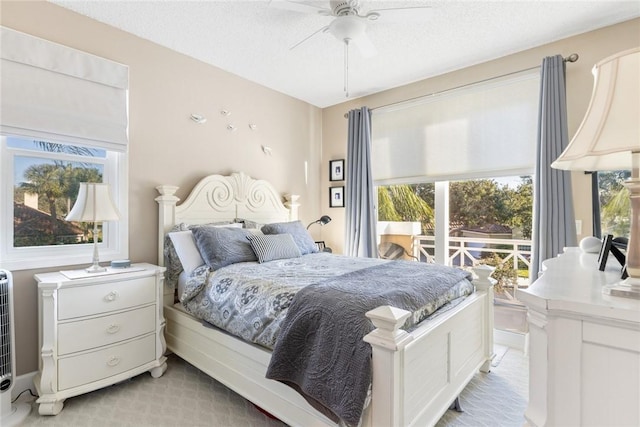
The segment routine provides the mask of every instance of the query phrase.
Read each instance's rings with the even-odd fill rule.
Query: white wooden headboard
[[[193,224],[200,224],[221,221],[232,220],[239,218],[264,223],[291,221],[298,219],[299,195],[285,195],[286,202],[283,204],[281,197],[272,185],[266,181],[253,179],[240,171],[229,176],[215,175],[209,175],[198,182],[182,204],[177,205],[179,198],[174,195],[179,187],[171,185],[161,185],[155,188],[161,195],[154,199],[159,203],[158,252],[158,265],[164,265],[163,246],[165,234],[175,225],[180,223]]]

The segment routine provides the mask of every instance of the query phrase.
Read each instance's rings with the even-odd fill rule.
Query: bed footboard
[[[487,266],[481,266],[473,269],[478,277],[474,282],[477,291],[462,302],[460,307],[438,317],[409,333],[400,329],[410,312],[389,306],[378,307],[366,314],[376,328],[363,339],[371,344],[373,353],[373,376],[372,403],[364,421],[363,426],[424,426],[436,423],[479,369],[484,372],[489,372],[493,356],[493,286],[495,281],[489,277],[493,269]]]

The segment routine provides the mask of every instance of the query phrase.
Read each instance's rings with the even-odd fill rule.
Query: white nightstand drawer
[[[62,355],[107,345],[155,331],[156,325],[155,319],[156,313],[156,305],[149,306],[125,312],[81,321],[59,324],[58,333],[58,354]]]
[[[58,290],[58,319],[60,320],[109,312],[154,302],[156,298],[156,277],[144,277],[134,279],[114,281],[93,286],[71,287]]]
[[[143,338],[106,348],[82,355],[67,357],[58,360],[58,389],[63,390],[75,387],[119,374],[142,365],[155,359],[155,335],[151,334]]]

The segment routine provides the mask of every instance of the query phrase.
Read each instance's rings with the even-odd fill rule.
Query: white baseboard
[[[31,399],[31,395],[24,390],[30,389],[33,394],[36,395],[36,389],[33,381],[38,371],[33,372],[29,373],[18,376],[15,379],[11,391],[11,395],[12,400],[16,399],[16,398],[21,392],[25,391],[21,397],[21,401],[28,401],[23,399],[25,395]]]
[[[528,347],[529,333],[520,333],[496,329],[494,329],[494,343],[516,349],[522,351],[526,356],[528,353]]]

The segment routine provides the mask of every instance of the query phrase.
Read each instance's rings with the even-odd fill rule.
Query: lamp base
[[[96,263],[85,269],[84,271],[88,273],[101,273],[106,271],[108,269],[105,267],[103,267]]]
[[[628,277],[628,278],[620,282],[613,284],[604,286],[602,293],[608,295],[622,297],[636,299],[640,299],[640,278]]]

